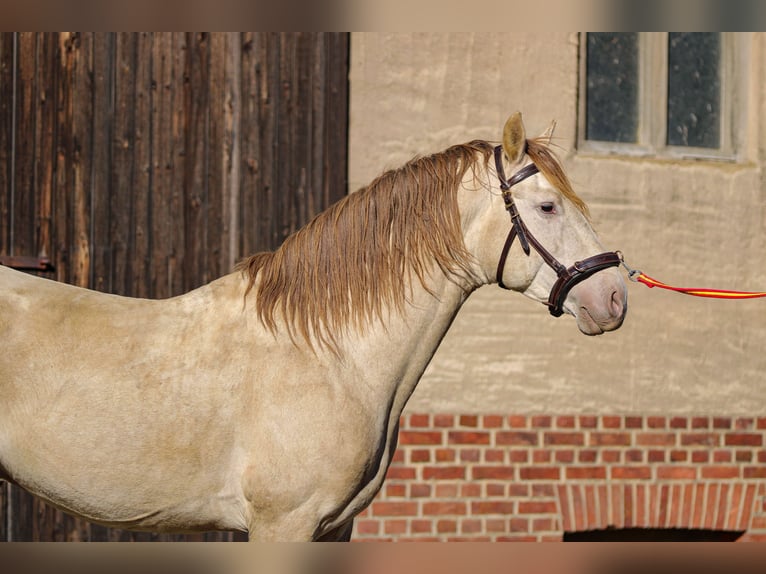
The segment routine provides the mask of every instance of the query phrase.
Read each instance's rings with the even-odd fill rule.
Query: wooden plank
[[[185,277],[181,290],[187,290],[199,286],[199,281],[208,277],[206,266],[207,229],[206,222],[208,195],[208,151],[210,100],[210,53],[211,35],[207,33],[195,33],[190,35],[187,64],[186,106],[185,126],[186,132],[186,163],[183,196],[183,205],[175,208],[176,213],[184,215],[184,233],[177,241],[182,242],[183,248]]]
[[[90,106],[92,133],[92,148],[88,167],[90,174],[91,216],[90,238],[92,245],[91,276],[90,287],[100,291],[113,292],[111,218],[112,183],[111,172],[112,168],[114,112],[113,103],[115,48],[115,33],[95,33],[92,37],[92,98]]]
[[[35,220],[35,173],[34,164],[37,151],[36,146],[36,113],[37,85],[35,72],[37,59],[37,33],[19,33],[18,38],[18,69],[16,75],[16,93],[15,152],[14,157],[15,165],[12,204],[12,226],[10,248],[10,253],[16,255],[34,255],[36,252],[34,226],[29,224]]]
[[[238,253],[239,257],[247,256],[264,247],[259,244],[258,208],[262,185],[261,181],[262,167],[260,162],[261,134],[261,120],[260,116],[261,88],[263,65],[259,58],[259,46],[262,33],[252,32],[243,32],[241,43],[241,100],[240,115],[241,167],[238,194],[238,224],[239,230]]]
[[[226,129],[228,89],[227,78],[231,73],[227,56],[228,38],[230,34],[213,32],[210,37],[209,64],[209,89],[207,141],[207,175],[205,184],[206,202],[206,212],[205,223],[206,229],[205,242],[201,247],[206,281],[222,275],[223,261],[223,252],[228,243],[228,221],[224,214],[224,206],[226,194],[226,158],[227,150]]]
[[[242,42],[241,33],[226,33],[225,42],[225,84],[223,120],[223,149],[221,153],[221,188],[222,192],[221,211],[221,224],[222,242],[220,259],[220,265],[216,270],[216,275],[222,275],[231,271],[237,261],[243,255],[238,249],[239,244],[238,237],[240,232],[239,217],[239,193],[242,169],[241,163],[242,99]]]
[[[14,123],[14,70],[16,61],[15,54],[15,41],[16,33],[2,32],[0,36],[0,254],[10,255],[12,209],[12,203],[11,199],[14,179],[13,168],[13,157],[15,153],[15,139],[12,132]]]
[[[55,277],[58,281],[69,282],[71,275],[71,252],[70,241],[72,224],[71,205],[72,172],[70,168],[74,145],[71,128],[72,122],[72,96],[73,76],[72,35],[67,32],[58,34],[58,49],[57,76],[59,80],[56,85],[56,108],[57,112],[56,123],[55,152],[56,163],[53,196],[54,213],[53,218],[53,238],[56,248],[51,255],[56,270]]]
[[[46,33],[39,36],[39,56],[37,64],[37,74],[38,94],[36,115],[37,139],[36,170],[37,219],[36,255],[46,259],[55,249],[53,238],[53,198],[55,183],[55,145],[57,114],[55,105],[58,75],[58,35],[54,33]]]
[[[326,104],[324,124],[326,134],[323,146],[327,151],[325,155],[326,161],[324,168],[326,175],[325,189],[326,196],[325,203],[330,204],[348,194],[347,166],[349,85],[348,81],[349,59],[349,33],[329,33],[328,37],[327,54],[327,89],[325,90]]]
[[[73,140],[71,167],[73,173],[72,202],[72,267],[71,284],[87,287],[91,284],[91,221],[92,195],[90,166],[92,162],[93,147],[92,142],[92,113],[91,104],[93,96],[93,33],[75,33],[71,45],[71,59],[73,84],[72,91],[72,119],[71,128]]]

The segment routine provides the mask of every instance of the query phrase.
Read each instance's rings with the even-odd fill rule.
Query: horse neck
[[[344,345],[345,362],[352,362],[371,387],[377,390],[375,394],[381,393],[392,398],[390,403],[393,415],[398,416],[435,353],[462,305],[470,292],[437,270],[431,277],[428,290],[419,284],[413,285],[412,295],[406,304],[403,314],[391,309],[384,321],[377,322],[365,333],[350,338]]]

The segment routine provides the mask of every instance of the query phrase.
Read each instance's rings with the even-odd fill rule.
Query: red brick
[[[701,450],[692,452],[691,461],[694,463],[707,463],[709,460],[709,455],[708,451]]]
[[[529,497],[529,486],[526,484],[515,483],[508,486],[508,497]]]
[[[485,462],[490,462],[501,463],[505,461],[505,451],[501,449],[485,449],[484,454]]]
[[[710,428],[710,422],[708,417],[693,417],[691,427],[694,429],[705,429]]]
[[[581,432],[544,432],[544,445],[573,445],[575,446],[584,445],[584,434]]]
[[[736,462],[744,463],[745,462],[752,462],[753,454],[750,450],[738,450],[735,454],[735,458]]]
[[[384,530],[385,534],[403,534],[407,532],[407,520],[385,520]]]
[[[495,497],[500,496],[504,497],[506,491],[505,484],[501,483],[492,483],[486,485],[486,493],[488,497]]]
[[[372,503],[372,511],[374,516],[413,516],[417,515],[418,504],[415,502],[398,502],[376,501]]]
[[[597,458],[597,450],[592,450],[587,449],[583,450],[578,450],[578,461],[581,463],[591,463],[596,462]]]
[[[751,417],[740,417],[734,420],[734,428],[738,430],[749,430],[755,428],[755,419]]]
[[[533,463],[539,464],[544,463],[549,463],[551,460],[551,456],[552,454],[550,450],[534,450],[532,454],[532,459]]]
[[[522,445],[537,446],[539,442],[539,436],[537,432],[523,431],[502,431],[496,433],[496,445]]]
[[[508,455],[510,463],[524,463],[528,462],[528,451],[524,450],[511,450]]]
[[[471,514],[514,514],[516,504],[515,502],[501,501],[475,501],[471,503]],[[525,503],[520,503],[520,506]]]
[[[445,498],[443,499],[456,498],[458,495],[458,486],[455,484],[435,484],[435,497],[438,498]]]
[[[404,449],[400,449],[396,450],[393,457],[392,458],[392,464],[396,464],[403,463],[405,462],[405,458]]]
[[[651,479],[651,468],[647,466],[621,466],[619,467],[613,467],[610,469],[611,479]]]
[[[363,519],[365,520],[355,520],[355,527],[358,534],[365,535],[375,535],[379,533],[380,529],[380,522],[376,520]]]
[[[727,417],[713,417],[713,428],[720,429],[730,429],[732,426],[732,422],[731,418]]]
[[[457,521],[453,520],[439,520],[437,523],[437,533],[453,533],[457,532]]]
[[[618,416],[602,416],[601,421],[602,419],[602,424],[603,428],[612,429],[617,429],[621,428],[622,424],[622,417]]]
[[[647,455],[648,459],[648,462],[665,462],[665,455],[666,455],[665,451],[653,449],[648,451]]]
[[[683,433],[680,435],[681,441],[681,445],[685,446],[694,445],[699,445],[711,447],[720,445],[720,441],[721,435],[718,433]]]
[[[654,429],[662,429],[666,428],[666,418],[661,416],[648,416],[647,419],[647,427]]]
[[[696,479],[696,468],[692,467],[678,466],[663,466],[657,468],[657,479]]]
[[[467,503],[460,501],[454,501],[450,502],[442,501],[436,502],[423,502],[423,516],[464,515],[467,513]]]
[[[759,429],[766,429],[766,417],[758,417],[756,420],[756,428]]]
[[[536,498],[551,498],[555,496],[556,492],[554,486],[551,484],[532,484],[532,496]]]
[[[713,462],[718,463],[727,463],[732,462],[732,450],[717,450],[713,452]]]
[[[410,529],[412,533],[417,534],[431,534],[433,531],[433,522],[430,520],[412,520],[410,524]]]
[[[509,532],[523,532],[525,533],[529,531],[529,519],[525,518],[517,518],[515,517],[510,519],[509,524]]]
[[[498,415],[484,415],[482,418],[482,427],[488,429],[501,428],[503,425],[503,417]]]
[[[597,416],[581,415],[578,418],[580,428],[587,429],[592,429],[597,427],[598,420]]]
[[[438,414],[434,416],[434,427],[441,428],[450,428],[455,426],[454,423],[455,416],[448,414]]]
[[[537,518],[532,521],[532,532],[548,532],[556,530],[555,525],[554,519],[550,518]]]
[[[460,530],[462,534],[474,534],[483,532],[483,528],[482,521],[477,519],[464,519],[460,521]]]
[[[527,417],[522,415],[512,415],[507,418],[510,428],[527,428],[528,422]]]
[[[519,475],[521,480],[558,480],[560,476],[560,469],[557,467],[542,467],[535,466],[531,467],[524,467],[519,470]]]
[[[685,417],[672,417],[669,422],[670,428],[678,429],[687,428],[688,426],[688,419]]]
[[[430,462],[431,458],[431,452],[426,449],[415,449],[410,452],[410,462],[413,463],[426,462]]]
[[[640,446],[672,446],[676,444],[676,433],[645,432],[643,433],[637,433],[636,438],[636,444]]]
[[[575,428],[575,416],[556,416],[555,423],[557,428]]]
[[[571,480],[572,479],[606,479],[606,468],[602,466],[592,466],[588,467],[566,467],[566,478]]]
[[[409,418],[409,427],[430,427],[430,418],[428,414],[412,414]]]
[[[722,479],[739,478],[740,473],[739,471],[739,467],[735,466],[706,466],[701,468],[701,477],[704,479]]]
[[[399,436],[399,445],[438,445],[442,444],[443,438],[443,433],[436,431],[400,431]]]
[[[608,449],[601,452],[602,462],[607,463],[616,463],[621,462],[621,450]]]
[[[416,478],[416,472],[414,468],[406,467],[390,466],[385,477],[390,480],[411,480]]]
[[[763,438],[762,434],[750,433],[727,433],[725,437],[725,444],[728,446],[763,446]]]
[[[747,479],[752,478],[766,478],[766,467],[762,466],[749,466],[743,468],[743,478]]]
[[[435,454],[435,458],[437,462],[452,462],[456,460],[456,451],[453,449],[436,449]]]
[[[524,502],[519,502],[518,509],[518,514],[553,514],[557,512],[556,503],[553,501],[528,501]]]
[[[476,466],[472,468],[472,480],[479,480],[490,479],[501,480],[515,480],[515,466]]]
[[[479,417],[476,415],[461,415],[459,418],[459,426],[475,428],[478,427]]]
[[[688,452],[684,450],[672,450],[669,454],[669,458],[670,462],[686,462],[688,458]]]
[[[450,431],[448,434],[448,444],[477,444],[488,445],[490,442],[490,436],[489,432],[465,431]]]
[[[575,454],[574,450],[555,450],[555,461],[560,464],[569,464],[573,463],[575,458]]]
[[[625,416],[625,427],[631,429],[639,429],[643,427],[643,417],[637,416]]]
[[[508,527],[505,519],[499,519],[487,518],[486,521],[486,528],[487,532],[494,533],[503,533],[508,531]],[[526,520],[525,518],[521,520]]]
[[[460,461],[464,463],[479,462],[481,453],[479,449],[461,449],[460,454]]]
[[[426,498],[431,497],[432,491],[431,485],[425,484],[410,484],[410,497],[415,498]]]
[[[442,480],[447,479],[465,479],[465,473],[466,471],[465,467],[459,466],[432,466],[432,467],[423,467],[423,478],[427,480],[432,479]]]
[[[466,498],[481,498],[482,494],[481,489],[481,485],[477,483],[469,482],[470,483],[465,483],[460,486],[460,497],[465,499]]]
[[[552,423],[552,417],[545,415],[536,415],[531,417],[531,424],[532,428],[550,428]]]
[[[758,462],[761,463],[766,463],[766,450],[760,450],[762,451],[758,451]]]
[[[398,497],[406,497],[406,484],[391,483],[387,483],[385,492],[387,498]]]
[[[625,452],[625,462],[643,462],[644,455],[644,451],[640,449],[630,449]]]
[[[603,445],[614,446],[619,445],[626,446],[630,445],[630,433],[608,432],[591,432],[589,442],[590,445],[605,446]]]

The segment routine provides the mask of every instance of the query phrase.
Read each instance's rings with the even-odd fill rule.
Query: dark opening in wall
[[[613,528],[609,527],[605,529],[573,532],[565,532],[563,538],[565,542],[687,542],[732,542],[744,535],[743,531],[714,530],[704,529],[662,528]]]

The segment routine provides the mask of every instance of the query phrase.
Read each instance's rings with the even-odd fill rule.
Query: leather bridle
[[[515,204],[511,190],[513,186],[540,172],[536,165],[532,163],[522,168],[507,181],[503,167],[503,149],[498,145],[494,150],[496,170],[506,208],[511,217],[512,225],[502,250],[497,269],[497,281],[500,287],[507,289],[502,280],[503,272],[511,245],[517,236],[525,255],[530,256],[530,245],[542,257],[543,261],[555,271],[558,278],[551,290],[547,303],[550,312],[555,318],[563,314],[563,304],[570,290],[576,285],[598,272],[611,267],[619,266],[622,260],[619,252],[604,252],[576,262],[568,268],[558,261],[550,252],[545,249],[529,231],[522,219]]]

